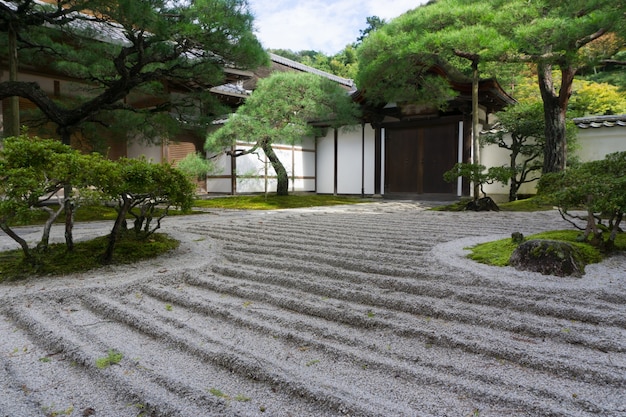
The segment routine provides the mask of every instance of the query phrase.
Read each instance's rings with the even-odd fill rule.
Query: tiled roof
[[[573,120],[577,127],[583,129],[591,128],[610,127],[626,127],[626,113],[621,115],[594,116],[575,118]]]
[[[300,71],[305,72],[316,74],[324,77],[343,85],[354,89],[355,85],[353,80],[344,78],[303,64],[272,53],[270,53],[270,58],[273,62],[296,69]]]

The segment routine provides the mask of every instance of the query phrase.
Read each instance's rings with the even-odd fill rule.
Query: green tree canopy
[[[39,108],[47,120],[56,125],[58,133],[66,144],[73,131],[88,124],[109,126],[122,120],[129,134],[138,129],[159,126],[148,133],[156,134],[167,119],[177,121],[166,125],[170,127],[184,122],[186,127],[216,106],[206,88],[224,82],[224,67],[247,68],[267,63],[267,57],[253,33],[253,20],[245,0],[147,1],[125,0],[84,0],[79,2],[59,0],[49,4],[33,1],[11,1],[0,3],[0,27],[11,27],[17,35],[19,61],[24,65],[39,65],[45,61],[47,72],[80,81],[84,87],[74,91],[62,90],[61,97],[53,98],[36,83],[8,81],[0,82],[0,98],[19,96],[28,99]],[[0,37],[0,49],[7,56],[7,37],[4,32]],[[145,120],[150,116],[163,112],[168,115],[159,119],[160,123]],[[172,89],[179,89],[185,94],[169,94]],[[131,113],[120,113],[132,109]]]
[[[113,200],[117,201],[117,216],[111,231],[107,248],[102,258],[104,263],[111,263],[115,244],[127,223],[128,216],[134,217],[133,228],[136,235],[145,239],[160,228],[162,219],[167,216],[170,206],[176,206],[185,211],[190,210],[195,194],[195,187],[187,174],[167,163],[152,163],[144,158],[138,159],[123,158],[116,162],[113,171],[117,181],[109,181],[103,189]],[[162,206],[162,210],[157,209]]]
[[[618,87],[607,83],[599,83],[582,80],[574,80],[572,96],[569,105],[569,112],[572,117],[578,117],[594,115],[626,114],[626,92],[622,90]]]
[[[272,148],[272,143],[283,143],[292,144],[300,141],[303,137],[320,135],[323,127],[340,127],[355,124],[359,112],[358,107],[351,99],[347,91],[331,80],[314,74],[290,72],[277,73],[259,81],[257,88],[243,106],[239,107],[236,113],[232,114],[224,126],[208,137],[205,147],[210,150],[230,149],[237,140],[254,143],[251,149],[245,151],[237,150],[233,155],[238,156],[256,152],[260,147],[269,159],[278,177],[277,195],[286,195],[288,191],[288,177],[285,169]]]
[[[466,73],[472,65],[494,61],[508,63],[531,63],[536,65],[540,90],[544,108],[546,146],[544,154],[544,173],[565,168],[566,142],[565,117],[574,75],[585,61],[580,51],[587,44],[613,31],[623,33],[626,4],[620,0],[576,0],[567,2],[550,0],[529,1],[524,0],[439,0],[417,8],[391,21],[366,39],[359,51],[360,69],[356,84],[374,101],[398,100],[391,95],[403,90],[413,94],[414,100],[433,100],[429,86],[417,88],[418,84],[428,85],[432,79],[425,70],[432,65],[433,55],[450,63]],[[553,80],[553,69],[560,73],[560,84]],[[445,83],[438,87],[445,94]]]
[[[115,176],[114,163],[96,154],[85,155],[56,140],[45,139],[21,135],[5,139],[3,148],[0,152],[0,229],[4,231],[21,246],[26,258],[33,261],[37,258],[31,251],[27,243],[12,228],[13,224],[30,220],[37,211],[45,211],[49,216],[43,227],[42,237],[37,246],[38,253],[47,251],[51,227],[64,208],[64,202],[68,201],[76,208],[86,201],[101,201],[104,197],[104,190],[107,185],[120,182]],[[59,192],[69,185],[70,193],[60,196]]]
[[[492,144],[509,151],[509,163],[507,168],[509,180],[509,201],[517,200],[519,190],[522,184],[537,180],[540,175],[534,175],[542,169],[542,158],[545,141],[543,136],[544,132],[541,103],[536,101],[532,103],[521,103],[514,106],[510,106],[504,110],[496,114],[498,118],[498,125],[495,132],[489,132],[480,136],[481,144]]]
[[[562,172],[551,173],[542,177],[539,184],[539,192],[556,205],[562,213],[570,219],[580,218],[579,214],[574,213],[582,208],[586,210],[586,216],[581,217],[586,221],[584,239],[592,238],[592,243],[612,249],[616,235],[620,232],[620,224],[626,211],[626,151],[607,155],[603,160],[587,162],[575,168],[570,168]],[[602,228],[609,230],[609,235],[606,241],[602,238]],[[602,225],[602,221],[608,219],[608,226]]]

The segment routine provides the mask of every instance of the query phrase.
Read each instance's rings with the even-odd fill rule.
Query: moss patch
[[[471,252],[467,257],[481,263],[496,266],[508,266],[510,257],[517,246],[510,237],[505,239],[479,244],[470,248]],[[564,241],[572,244],[576,249],[585,265],[599,262],[604,258],[604,254],[597,248],[588,243],[578,241],[581,233],[575,230],[561,230],[538,233],[527,237],[526,240],[535,239],[542,239]],[[617,250],[626,250],[626,234],[619,234],[615,242],[615,246]]]
[[[68,253],[65,244],[51,244],[48,252],[38,255],[38,265],[34,266],[24,261],[23,251],[19,250],[0,252],[0,282],[20,279],[32,276],[40,276],[61,275],[71,273],[84,272],[101,267],[100,257],[104,252],[107,245],[108,236],[102,236],[89,241],[75,243],[74,251]],[[134,233],[125,233],[116,245],[112,264],[127,264],[137,262],[142,260],[154,258],[179,246],[179,242],[164,234],[156,233],[147,238],[147,240],[135,237]]]
[[[267,210],[297,208],[351,204],[355,204],[374,201],[371,199],[365,199],[356,197],[327,195],[305,194],[295,194],[286,196],[268,195],[242,195],[212,198],[204,200],[198,200],[194,203],[194,207],[207,208],[243,209],[250,210]]]

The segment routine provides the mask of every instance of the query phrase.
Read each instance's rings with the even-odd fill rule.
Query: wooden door
[[[385,145],[385,193],[414,193],[418,194],[435,193],[456,193],[456,183],[448,183],[443,180],[443,173],[453,167],[457,158],[457,129],[455,124],[442,124],[430,126],[392,129],[391,127],[386,130]]]
[[[415,136],[416,131],[404,129],[396,129],[392,130],[388,130],[385,141],[385,192],[397,192],[418,193],[417,183],[419,163],[419,155],[416,149],[417,143]]]

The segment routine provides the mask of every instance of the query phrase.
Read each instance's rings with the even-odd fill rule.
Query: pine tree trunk
[[[131,204],[132,200],[131,198],[123,194],[121,197],[123,202],[118,212],[118,214],[112,229],[109,235],[108,244],[104,254],[103,253],[102,260],[103,264],[110,264],[112,260],[114,251],[115,245],[119,237],[120,232]]]
[[[73,202],[71,198],[72,190],[72,186],[68,184],[64,186],[64,198],[65,220],[65,234],[66,247],[69,252],[74,251],[73,233],[74,211],[74,207]]]
[[[0,223],[0,229],[21,246],[24,255],[27,260],[32,260],[32,254],[30,250],[27,242],[13,231],[6,223]]]
[[[270,142],[267,140],[263,140],[261,146],[263,150],[275,171],[277,176],[277,195],[282,196],[288,195],[289,181],[288,173],[278,158],[272,147]]]
[[[18,136],[20,132],[19,96],[11,96],[8,101],[9,105],[5,108],[6,117],[4,125],[4,137],[14,136]],[[9,81],[18,81],[17,75],[18,75],[17,35],[15,29],[10,25],[8,32],[8,51],[9,73]]]
[[[566,166],[567,150],[566,127],[566,113],[567,107],[571,93],[573,78],[575,73],[575,69],[571,67],[561,67],[561,84],[558,95],[553,82],[552,71],[552,65],[546,64],[538,64],[538,76],[540,91],[542,96],[544,107],[545,129],[545,137],[546,141],[544,151],[544,158],[543,173],[556,172],[564,170]]]

